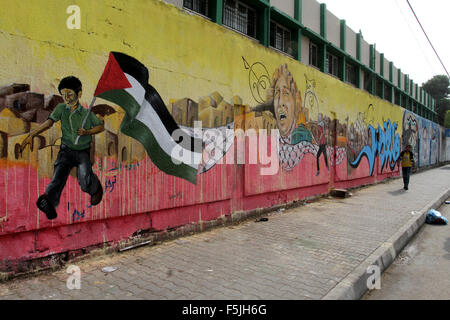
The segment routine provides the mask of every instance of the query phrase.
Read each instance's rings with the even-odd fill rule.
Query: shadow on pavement
[[[450,170],[450,167],[446,166],[448,167],[443,167],[439,169],[443,170]]]
[[[444,245],[444,249],[449,253],[443,256],[448,260],[450,260],[450,237],[448,238],[447,239]]]
[[[406,191],[402,188],[403,189],[399,189],[394,191],[388,191],[388,193],[394,196],[397,196],[405,193]]]

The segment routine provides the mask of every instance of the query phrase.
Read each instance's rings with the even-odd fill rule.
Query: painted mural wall
[[[437,124],[431,121],[421,117],[409,111],[405,111],[403,119],[403,145],[411,144],[415,159],[418,159],[418,167],[424,167],[437,164],[441,156],[441,161],[446,161],[445,157],[440,155],[440,147],[445,151],[445,138],[441,133],[444,129]]]
[[[66,11],[73,1],[45,1],[31,0],[26,3],[6,2],[0,12],[0,168],[0,259],[4,266],[16,259],[29,259],[106,242],[119,241],[142,229],[157,231],[226,217],[235,212],[271,206],[325,193],[334,187],[352,187],[399,175],[397,161],[402,147],[410,143],[420,167],[438,164],[443,143],[439,126],[399,107],[371,95],[220,26],[160,1],[77,0],[81,29],[68,29],[68,22],[77,11]],[[71,169],[56,209],[57,218],[49,220],[36,204],[54,177],[64,129],[61,121],[55,121],[51,128],[34,136],[32,144],[22,149],[26,137],[48,120],[65,100],[58,88],[63,77],[74,75],[82,81],[81,106],[87,108],[111,63],[116,76],[127,82],[121,89],[136,98],[143,114],[146,98],[157,117],[165,127],[152,133],[155,143],[146,145],[141,136],[132,135],[139,115],[132,114],[127,105],[107,94],[98,96],[91,112],[102,122],[103,130],[93,136],[89,155],[93,171],[102,185],[102,201],[92,206],[89,194],[80,189],[78,168]],[[201,140],[200,161],[187,169],[195,168],[194,177],[189,179],[169,173],[155,155],[156,149],[163,149],[170,139],[160,133],[169,127],[180,129],[190,137]],[[141,79],[120,57],[134,58],[147,76]],[[151,99],[147,82],[155,90],[160,102]],[[201,120],[202,128],[195,133],[196,122]],[[136,87],[144,91],[139,101]],[[110,52],[118,53],[112,63]]]
[[[445,161],[450,161],[450,129],[446,129],[440,128],[443,130],[440,132],[444,133],[442,136],[442,138],[441,145],[445,147],[445,148],[442,153],[442,156],[440,160],[445,159]]]

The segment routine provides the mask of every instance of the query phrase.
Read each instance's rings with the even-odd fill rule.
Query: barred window
[[[201,14],[205,16],[208,16],[208,1],[210,0],[183,0],[183,7],[187,8]]]
[[[329,53],[327,53],[326,58],[326,72],[337,77],[338,75],[338,58],[335,56]]]
[[[394,99],[395,98],[394,102],[396,105],[400,105],[401,94],[400,93],[398,90],[395,90],[395,95]]]
[[[347,63],[346,66],[346,77],[345,81],[356,86],[357,84],[357,69],[354,65]]]
[[[309,64],[315,66],[315,67],[319,67],[318,62],[318,49],[317,45],[311,42],[310,41],[309,50]]]
[[[383,99],[384,98],[383,93],[383,86],[384,86],[382,81],[377,79],[376,82],[376,95],[381,98]]]
[[[251,37],[256,38],[256,19],[257,15],[255,10],[249,6],[239,1],[235,0],[226,0],[224,4],[223,15],[223,24],[242,33]]]
[[[384,99],[390,101],[391,97],[391,86],[387,83],[385,83],[384,86]]]
[[[291,41],[292,41],[291,31],[285,27],[271,20],[270,27],[270,46],[271,46],[279,50],[292,55],[293,53]]]
[[[365,91],[370,92],[371,92],[371,86],[373,78],[372,74],[369,72],[364,72],[364,87],[363,87]]]

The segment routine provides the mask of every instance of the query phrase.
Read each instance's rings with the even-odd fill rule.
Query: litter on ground
[[[118,269],[115,267],[110,266],[102,268],[102,272],[107,273],[113,272],[114,271]]]
[[[431,209],[427,212],[426,219],[426,223],[429,224],[447,225],[448,223],[448,219],[443,216],[442,215],[440,212],[433,209]]]

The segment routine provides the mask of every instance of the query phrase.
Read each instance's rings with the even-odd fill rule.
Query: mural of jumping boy
[[[47,187],[45,193],[39,197],[36,204],[39,209],[45,213],[48,219],[55,219],[57,215],[55,208],[59,205],[60,197],[72,168],[77,166],[77,176],[80,187],[85,192],[91,195],[91,205],[97,205],[102,201],[103,189],[98,177],[92,172],[92,165],[90,161],[90,143],[92,140],[92,135],[102,132],[104,129],[103,123],[91,112],[80,105],[79,100],[82,94],[82,85],[79,79],[73,76],[69,76],[61,80],[58,89],[63,98],[65,103],[58,104],[49,116],[48,120],[44,122],[27,136],[21,145],[21,151],[23,151],[29,143],[33,148],[33,138],[37,135],[51,128],[55,122],[61,121],[62,140],[59,153],[55,162],[53,179]],[[82,122],[87,117],[84,127],[82,127]],[[81,137],[76,145],[77,136]]]

